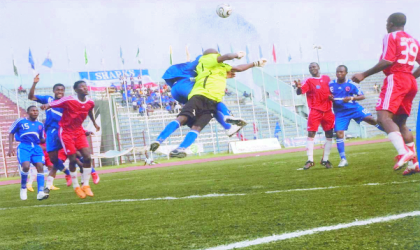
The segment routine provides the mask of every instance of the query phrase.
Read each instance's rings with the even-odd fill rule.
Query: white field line
[[[408,217],[420,216],[420,211],[412,211],[414,212],[405,213],[397,215],[393,215],[389,216],[372,218],[367,220],[355,221],[351,223],[341,224],[336,225],[332,226],[327,226],[315,228],[303,231],[299,231],[264,237],[253,240],[248,240],[234,243],[226,245],[223,245],[211,248],[207,248],[206,250],[225,250],[241,248],[263,244],[278,241],[309,235],[321,232],[324,232],[336,230],[348,228],[356,226],[363,226],[376,223],[388,222],[389,221],[396,220]]]
[[[242,196],[260,194],[262,193],[253,193],[243,194],[239,193],[235,194],[215,194],[199,195],[194,195],[182,197],[160,197],[154,198],[132,199],[127,199],[109,200],[88,202],[72,203],[53,204],[45,205],[22,206],[20,207],[10,207],[0,208],[0,211],[5,210],[9,210],[23,208],[51,207],[67,206],[74,205],[84,205],[106,203],[131,202],[157,201],[164,200],[181,200],[185,199],[208,198],[226,197],[235,196]],[[289,189],[285,190],[267,191],[263,193],[267,194],[288,192],[311,191],[330,189],[343,188],[363,186],[376,186],[380,185],[401,184],[420,182],[420,180],[412,180],[410,181],[399,182],[377,183],[371,183],[355,185],[334,186],[326,187],[307,188],[299,189]]]
[[[165,200],[175,200],[186,199],[207,198],[221,197],[238,196],[243,196],[247,194],[208,194],[206,195],[194,195],[183,197],[162,197],[154,198],[132,199],[125,199],[115,200],[95,201],[91,202],[71,203],[56,204],[44,205],[40,205],[26,206],[18,207],[0,208],[0,211],[5,210],[9,210],[21,208],[27,208],[48,207],[57,207],[61,206],[78,205],[87,205],[92,204],[109,203],[130,202],[156,201]]]
[[[413,183],[420,182],[420,180],[410,180],[412,181],[397,182],[379,183],[370,183],[354,185],[333,186],[325,187],[307,188],[299,189],[279,190],[271,191],[267,191],[265,192],[266,194],[277,193],[289,192],[306,191],[322,190],[329,189],[344,188],[362,186],[374,186],[387,185],[400,184]]]

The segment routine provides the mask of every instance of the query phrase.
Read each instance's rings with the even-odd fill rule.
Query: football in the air
[[[226,18],[230,16],[232,12],[232,7],[228,4],[221,4],[217,6],[216,12],[218,16],[222,18]]]

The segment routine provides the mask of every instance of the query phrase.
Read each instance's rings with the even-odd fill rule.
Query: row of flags
[[[172,46],[169,46],[169,64],[172,65],[173,65],[173,53]],[[277,58],[275,46],[273,43],[272,52],[273,62],[276,63],[277,63]],[[191,57],[188,48],[188,44],[185,49],[186,54],[186,58],[189,63],[191,61]],[[247,45],[245,50],[246,54],[246,59],[247,63],[250,63],[249,54],[249,49]],[[261,46],[259,44],[259,54],[260,58],[263,58],[263,55]],[[288,61],[289,63],[292,59],[291,55],[292,54],[288,53]],[[230,52],[233,53],[234,53],[234,51],[232,45],[230,45]],[[221,52],[219,45],[217,43],[217,50],[220,54]],[[302,50],[300,45],[300,56],[302,60]],[[202,47],[202,53],[204,53],[204,49]]]
[[[50,56],[49,52],[41,65],[51,69],[53,66],[53,62]],[[35,63],[34,58],[32,54],[31,49],[29,49],[28,61],[30,65],[32,70],[35,71]],[[172,46],[169,46],[169,64],[173,66],[173,53]],[[272,50],[272,54],[273,62],[277,64],[277,58],[275,45],[273,44]],[[143,63],[140,58],[140,49],[138,48],[135,56],[138,63],[139,64]],[[187,45],[185,49],[187,61],[191,61],[191,56]],[[246,59],[247,63],[250,63],[249,55],[250,51],[249,50],[248,45],[246,45]],[[85,47],[84,54],[85,65],[89,63],[87,50]],[[120,58],[123,65],[125,64],[125,60],[124,60],[122,47],[120,47]],[[14,74],[18,77],[18,71],[13,58],[13,66]],[[259,45],[259,55],[261,59],[263,56],[262,49]],[[230,53],[234,53],[232,45],[230,45]],[[292,59],[292,58],[289,52],[288,58],[289,63]],[[218,44],[217,45],[217,49],[219,53],[222,53]],[[300,46],[300,53],[302,59],[302,51]],[[202,47],[202,53],[204,50]],[[102,62],[103,64],[103,59]]]

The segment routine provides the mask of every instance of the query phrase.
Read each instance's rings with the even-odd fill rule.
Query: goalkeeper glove
[[[246,57],[246,52],[242,51],[239,51],[237,54],[237,58],[240,59],[244,57],[245,55]]]
[[[267,59],[263,58],[261,58],[261,59],[255,62],[253,62],[255,68],[256,67],[264,67],[266,65],[267,61]]]

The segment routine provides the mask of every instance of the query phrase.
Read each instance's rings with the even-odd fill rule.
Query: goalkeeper
[[[158,137],[156,141],[151,144],[151,151],[155,151],[166,138],[181,126],[187,124],[191,129],[177,149],[170,152],[170,157],[185,158],[186,154],[185,150],[194,142],[200,132],[210,121],[216,115],[217,109],[217,105],[221,102],[225,92],[227,76],[228,72],[241,72],[249,69],[253,67],[263,67],[267,61],[266,59],[261,59],[255,62],[236,66],[231,66],[222,62],[245,56],[245,52],[233,53],[226,54],[222,56],[214,49],[207,49],[199,60],[198,64],[196,68],[197,74],[196,81],[194,86],[188,97],[188,101],[181,111],[176,120],[169,123]]]

